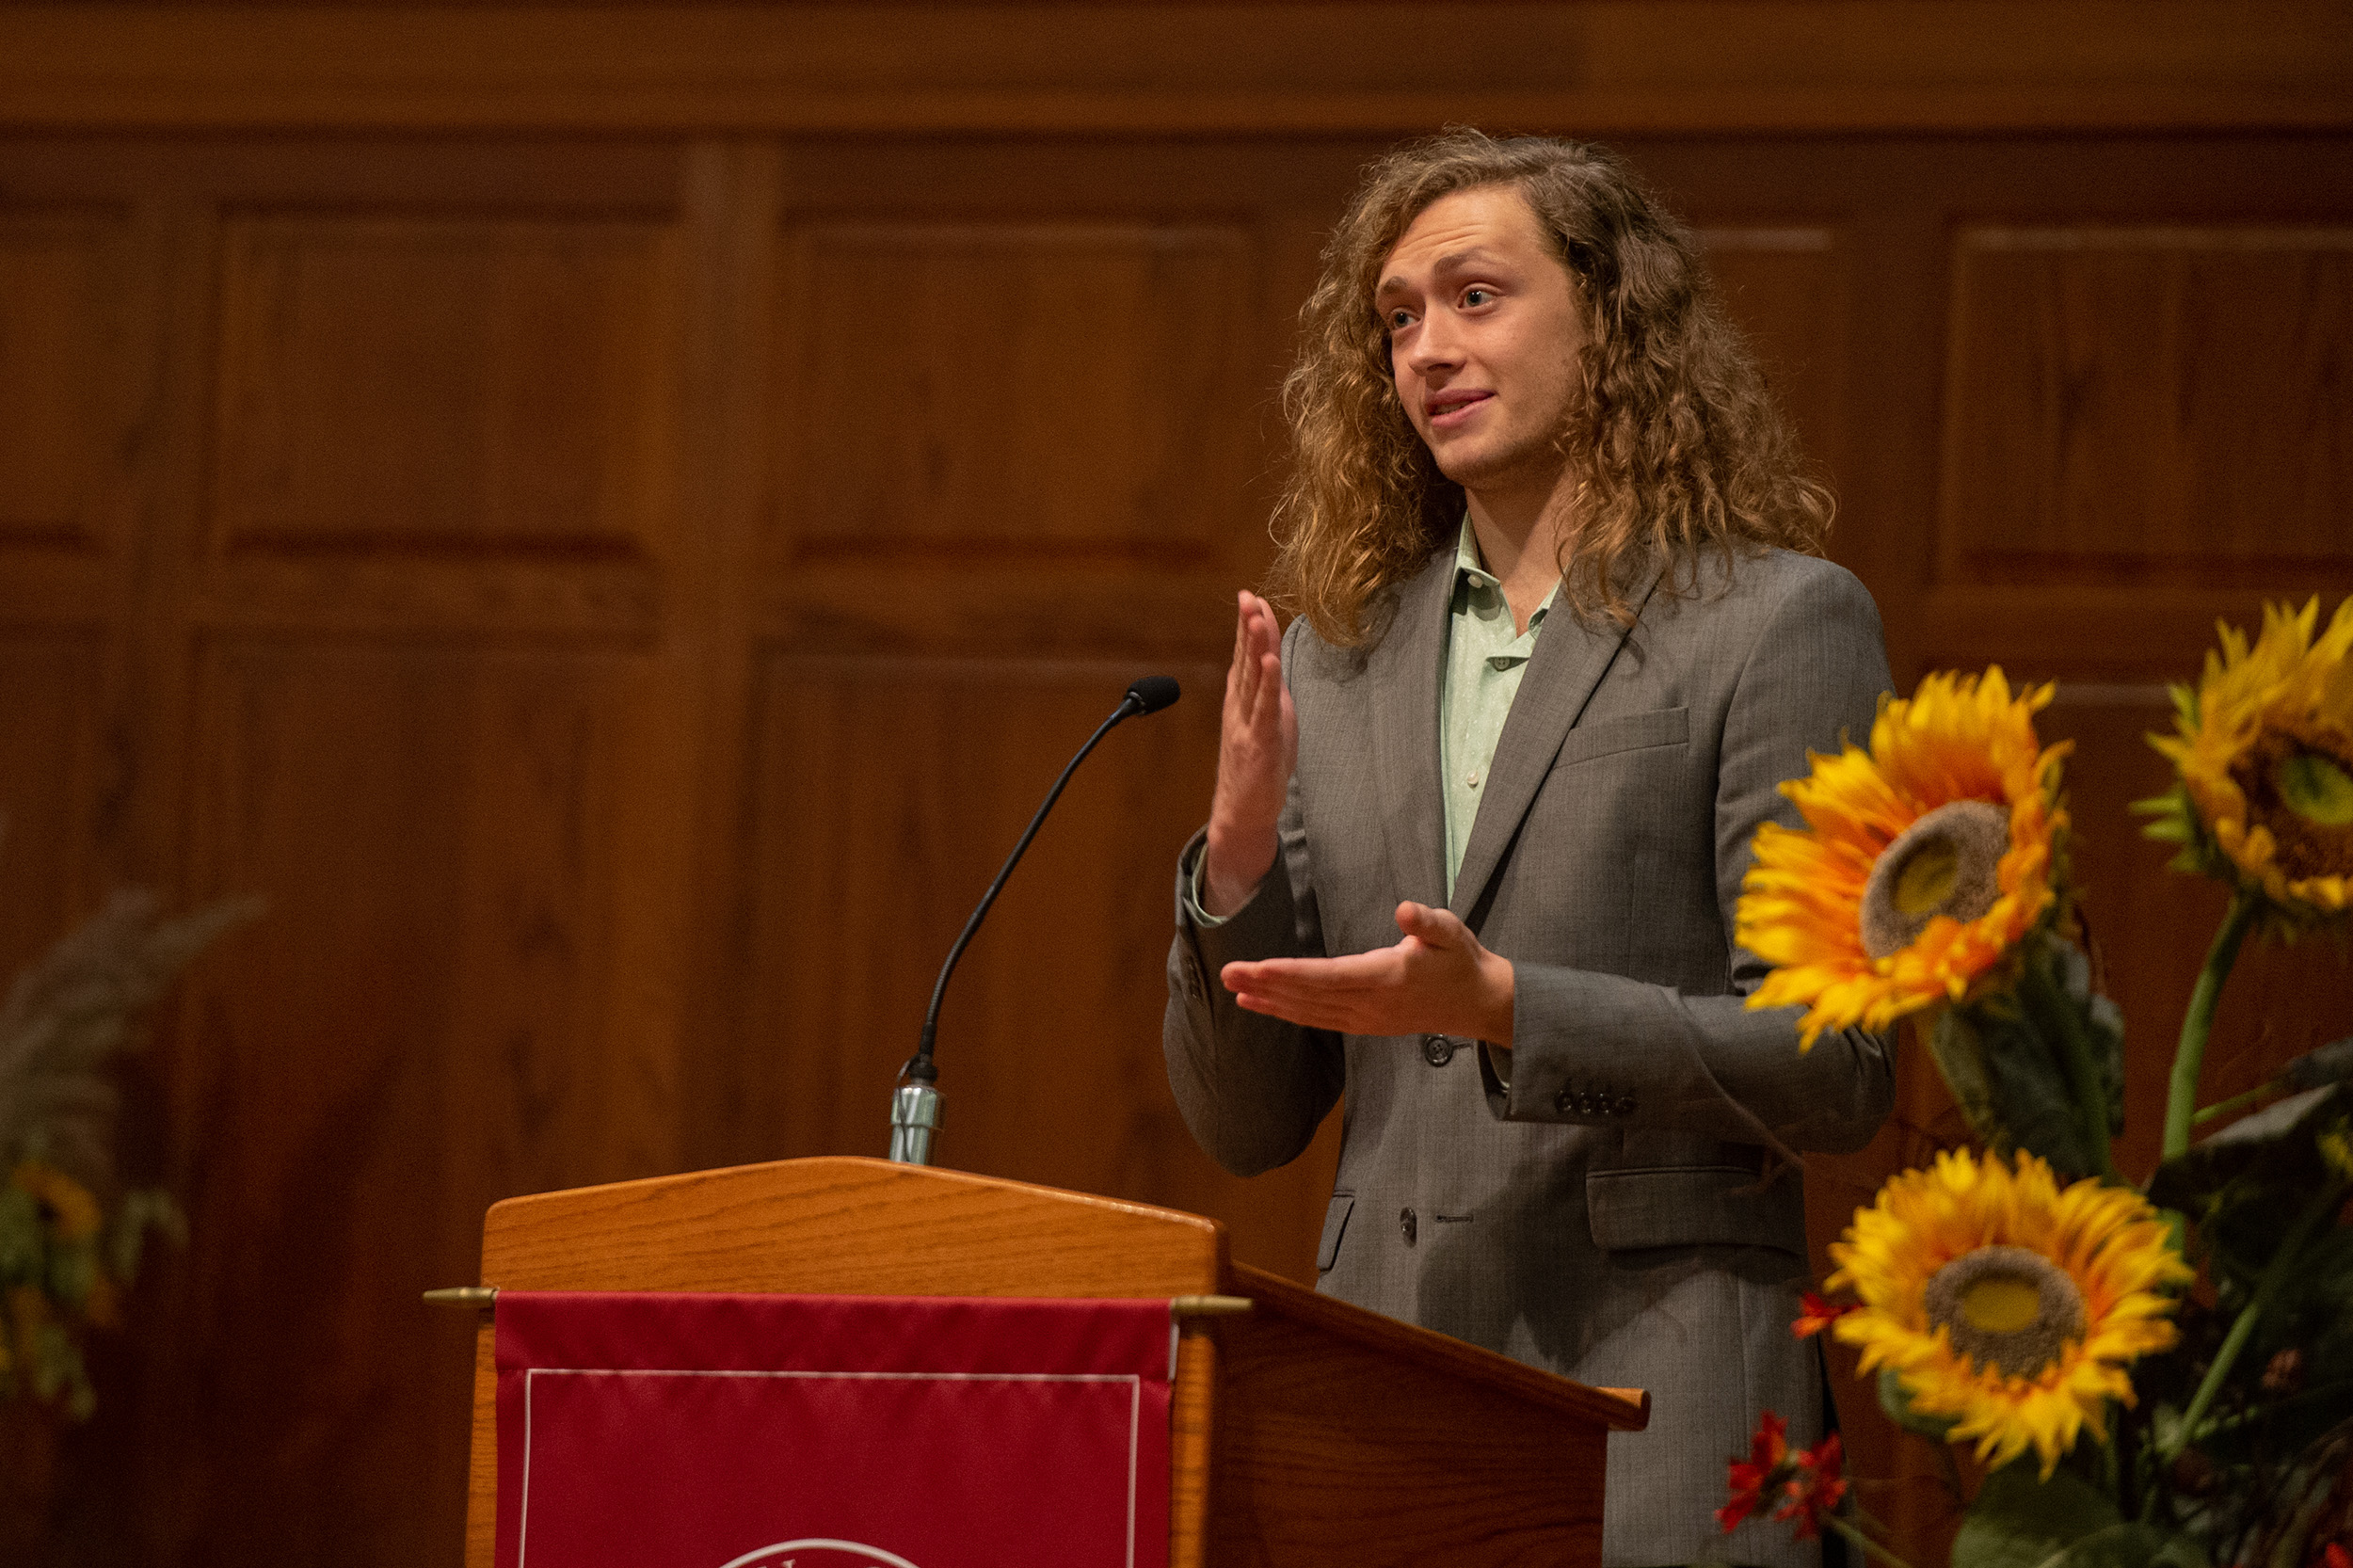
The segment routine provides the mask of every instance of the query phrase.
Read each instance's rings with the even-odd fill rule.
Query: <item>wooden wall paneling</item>
[[[130,222],[118,207],[0,202],[0,713],[6,713],[8,743],[0,748],[0,984],[52,945],[88,906],[106,670],[104,623],[124,547],[127,467],[140,390]]]
[[[620,847],[611,832],[625,675],[617,656],[425,646],[324,647],[282,639],[220,638],[204,662],[195,850],[204,884],[268,893],[271,914],[200,968],[188,986],[197,1060],[174,1109],[195,1242],[176,1272],[177,1300],[147,1324],[171,1371],[152,1461],[165,1494],[180,1500],[167,1558],[306,1560],[365,1551],[364,1561],[447,1558],[459,1528],[468,1327],[419,1310],[418,1291],[470,1275],[480,1212],[491,1197],[629,1174],[605,1152],[618,1099],[642,1086],[606,1081],[599,1029]],[[190,1431],[239,1434],[234,1445],[187,1445]]]
[[[130,324],[125,307],[125,225],[120,214],[0,210],[0,548],[45,547],[88,552],[118,544],[121,521],[106,483],[126,433],[120,335]]]
[[[639,847],[620,884],[632,891],[616,924],[610,988],[616,1042],[627,1042],[627,1068],[641,1079],[630,1122],[641,1149],[623,1164],[644,1174],[728,1163],[735,1113],[722,1088],[738,1003],[728,982],[743,804],[749,776],[748,698],[756,577],[752,570],[764,475],[761,416],[780,157],[775,146],[705,141],[686,148],[680,176],[680,252],[674,539],[663,583],[671,611],[661,619],[647,674],[663,685],[628,710],[642,732],[627,749],[632,776],[619,793],[616,830]]]
[[[2213,227],[1972,227],[1957,236],[1947,438],[1938,564],[1940,578],[1967,582],[2244,587],[2290,579],[2353,586],[2353,228]]]
[[[0,714],[6,714],[8,744],[0,746],[0,987],[53,946],[83,910],[88,886],[90,823],[98,750],[103,648],[95,629],[30,631],[0,630]]]
[[[421,14],[392,6],[183,5],[134,12],[55,3],[13,8],[0,40],[0,104],[19,124],[86,131],[227,127],[319,131],[644,134],[1201,136],[1403,136],[1452,121],[1573,127],[1590,134],[2025,133],[2346,126],[2353,50],[2329,0],[2096,0],[2056,8],[2033,0],[1912,0],[1890,6],[1813,0],[1596,0],[1593,2],[1466,5],[1158,4],[1071,8],[999,4],[453,8]]]
[[[1253,235],[1234,228],[1085,223],[807,225],[792,234],[787,337],[772,404],[786,482],[778,518],[791,520],[786,561],[1013,561],[1050,572],[1080,560],[1111,560],[1131,568],[1200,568],[1222,554],[1217,542],[1257,457],[1247,424],[1233,418],[1233,393],[1249,385],[1236,361],[1257,326]]]
[[[168,1048],[170,1176],[195,1220],[191,1250],[162,1260],[139,1303],[139,1366],[109,1393],[138,1418],[89,1469],[115,1480],[67,1501],[59,1540],[98,1560],[453,1560],[462,1502],[466,1336],[416,1306],[418,1289],[469,1277],[481,1209],[504,1194],[680,1164],[676,1075],[694,842],[672,715],[695,668],[657,636],[677,500],[681,258],[640,151],[205,147],[164,150],[75,149],[41,167],[135,193],[158,215],[165,397],[154,497],[121,600],[122,738],[138,839],[114,864],[168,861],[184,897],[260,890],[273,912],[199,968]]]
[[[1828,476],[1844,470],[1849,431],[1847,407],[1848,264],[1839,231],[1818,222],[1714,224],[1697,231],[1706,265],[1735,323],[1747,334],[1766,372],[1772,394],[1795,424],[1813,466]]]
[[[665,432],[653,413],[662,402],[662,302],[675,291],[675,235],[664,221],[591,218],[451,219],[424,215],[295,217],[264,214],[236,216],[227,229],[214,520],[217,548],[655,555]]]

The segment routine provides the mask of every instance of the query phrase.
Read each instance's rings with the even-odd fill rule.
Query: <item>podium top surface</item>
[[[489,1208],[484,1231],[483,1283],[503,1288],[542,1289],[648,1289],[930,1295],[1128,1296],[1207,1294],[1220,1290],[1228,1256],[1224,1225],[1201,1216],[995,1177],[860,1158],[834,1156],[734,1167],[507,1199]]]
[[[845,1156],[732,1167],[512,1198],[492,1206],[485,1220],[482,1284],[526,1290],[656,1290],[833,1294],[1073,1297],[1172,1297],[1229,1292],[1251,1297],[1259,1312],[1384,1357],[1401,1358],[1536,1406],[1614,1430],[1638,1430],[1648,1422],[1647,1394],[1589,1387],[1430,1330],[1381,1316],[1228,1259],[1225,1226],[1199,1215],[972,1174]]]

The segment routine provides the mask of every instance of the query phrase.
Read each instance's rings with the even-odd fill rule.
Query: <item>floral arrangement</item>
[[[179,1209],[163,1192],[123,1188],[116,1170],[114,1061],[138,1043],[137,1022],[180,969],[219,933],[259,912],[254,901],[228,902],[178,919],[161,920],[152,895],[125,890],[15,982],[0,1009],[0,1401],[27,1400],[74,1419],[88,1418],[96,1401],[81,1347],[90,1328],[114,1326],[150,1233],[184,1237]]]
[[[1854,1345],[1891,1418],[1937,1445],[1970,1445],[1984,1478],[1968,1502],[1952,1560],[1981,1568],[2353,1568],[2353,1039],[2310,1051],[2258,1091],[2201,1109],[2198,1084],[2217,1003],[2243,944],[2353,925],[2353,600],[2319,631],[2317,599],[2298,610],[2271,606],[2254,644],[2226,625],[2197,685],[2175,687],[2176,733],[2150,738],[2177,771],[2146,832],[2179,848],[2174,869],[2220,879],[2233,892],[2175,1045],[2159,1166],[2143,1187],[2120,1177],[2109,1150],[2123,1123],[2124,1020],[2094,986],[2069,876],[2063,745],[2041,746],[2034,726],[2051,687],[2013,692],[2000,672],[1930,675],[1909,700],[1883,699],[1866,751],[1850,744],[1785,787],[1806,826],[1761,828],[1737,913],[1739,941],[1774,967],[1749,1006],[1803,1005],[1800,1049],[1833,1029],[1884,1030],[1913,1017],[1981,1150],[1955,1149],[1891,1178],[1830,1250],[1835,1270],[1792,1327]],[[1829,1530],[1903,1568],[1852,1500],[1836,1435],[1792,1451],[1781,1417],[1768,1413],[1746,1460],[1732,1460],[1724,1529],[1766,1510],[1805,1538]]]

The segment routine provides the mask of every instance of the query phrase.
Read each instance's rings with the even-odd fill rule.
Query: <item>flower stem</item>
[[[2317,1405],[2344,1408],[2353,1407],[2353,1380],[2342,1379],[2323,1384],[2272,1402],[2213,1420],[2203,1430],[2191,1434],[2190,1441],[2236,1430],[2262,1419]]]
[[[2233,966],[2243,941],[2262,904],[2262,893],[2242,887],[2235,892],[2197,982],[2185,1017],[2170,1077],[2160,1159],[2169,1160],[2187,1151],[2203,1058],[2220,992]]]
[[[1912,1568],[1904,1560],[1842,1517],[1833,1514],[1825,1516],[1825,1522],[1869,1556],[1877,1558],[1893,1568]]]
[[[2283,1080],[2274,1079],[2255,1088],[2197,1110],[2190,1118],[2193,1127],[2201,1126],[2210,1121],[2253,1105],[2257,1102],[2285,1093],[2287,1086]]]
[[[2308,1240],[2321,1223],[2333,1215],[2345,1197],[2345,1184],[2332,1182],[2323,1189],[2301,1214],[2265,1267],[2253,1294],[2232,1325],[2176,1430],[2174,1440],[2162,1450],[2161,1460],[2170,1462],[2196,1433],[2229,1373],[2261,1319],[2290,1274]]]

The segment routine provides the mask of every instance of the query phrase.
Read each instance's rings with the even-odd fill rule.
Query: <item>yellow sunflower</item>
[[[1910,701],[1882,697],[1868,753],[1849,744],[1836,756],[1817,755],[1810,776],[1781,786],[1808,824],[1801,831],[1769,823],[1759,829],[1736,915],[1738,942],[1776,968],[1746,1002],[1753,1009],[1804,1003],[1800,1048],[1809,1049],[1823,1030],[1854,1026],[1882,1029],[1918,1009],[1960,1000],[2056,906],[2055,853],[2067,821],[2058,797],[2059,764],[2069,744],[2040,748],[2032,715],[2051,700],[2050,685],[2013,694],[1996,665],[1981,678],[1951,672],[1929,676]]]
[[[2181,790],[2150,807],[2161,815],[2151,833],[2189,845],[2185,867],[2260,886],[2276,910],[2296,921],[2340,916],[2353,900],[2353,598],[2341,603],[2325,632],[2316,638],[2317,597],[2300,610],[2266,605],[2263,631],[2251,649],[2242,631],[2222,625],[2220,653],[2210,652],[2198,689],[2176,688],[2178,736],[2149,738],[2180,770]]]
[[[1976,1439],[1977,1458],[1998,1466],[2034,1448],[2045,1478],[2086,1427],[2105,1442],[2105,1400],[2135,1401],[2126,1365],[2174,1343],[2169,1288],[2191,1280],[2153,1208],[2137,1192],[2088,1178],[2060,1190],[2048,1163],[2022,1152],[2013,1167],[1999,1157],[1953,1151],[1939,1155],[1930,1169],[1895,1176],[1829,1252],[1838,1268],[1828,1287],[1852,1289],[1861,1307],[1838,1319],[1832,1332],[1861,1350],[1861,1368],[1894,1368],[1916,1412],[1956,1418],[1950,1440]]]

